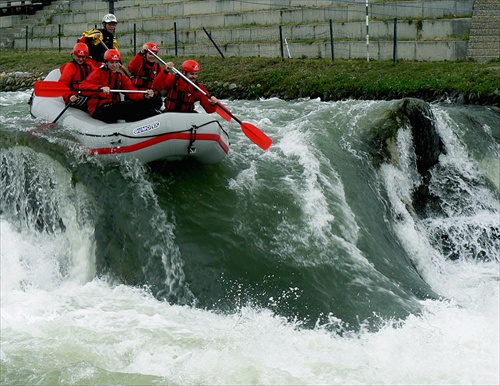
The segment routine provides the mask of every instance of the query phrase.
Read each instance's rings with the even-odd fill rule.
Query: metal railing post
[[[284,56],[283,41],[282,31],[282,27],[280,24],[279,29],[280,45],[281,57],[283,60]]]
[[[395,18],[394,21],[394,29],[393,48],[393,61],[397,61],[398,55],[398,43],[397,24],[397,18]]]
[[[175,52],[175,57],[179,56],[178,55],[178,44],[177,33],[176,22],[174,22],[174,36]]]
[[[330,26],[330,37],[331,53],[332,63],[334,60],[334,43],[333,26],[333,21],[331,18],[329,22]]]
[[[133,49],[134,55],[137,53],[137,36],[136,23],[134,23],[133,28],[134,28],[133,37],[133,43],[134,51]]]

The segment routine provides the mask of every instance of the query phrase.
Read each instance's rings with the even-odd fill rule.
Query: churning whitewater
[[[191,162],[142,164],[86,154],[65,127],[47,125],[29,116],[29,92],[0,93],[1,376],[1,384],[299,384],[428,384],[495,385],[500,383],[500,273],[500,113],[488,107],[435,104],[427,105],[426,119],[435,132],[434,162],[425,164],[420,136],[424,130],[413,118],[401,121],[388,140],[379,140],[379,130],[407,101],[344,101],[294,100],[224,101],[236,117],[255,124],[275,141],[271,148],[264,152],[245,136],[237,122],[220,121],[230,134],[230,154],[218,165],[201,165]]]

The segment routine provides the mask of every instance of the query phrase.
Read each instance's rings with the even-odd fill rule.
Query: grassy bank
[[[200,79],[213,94],[222,98],[247,99],[275,97],[290,99],[309,97],[325,100],[337,100],[349,98],[360,99],[392,99],[406,97],[417,97],[424,100],[433,101],[449,98],[467,103],[500,105],[500,60],[483,64],[468,61],[452,62],[406,62],[351,60],[307,59],[254,58],[236,58],[202,57],[197,59],[203,68]],[[0,72],[11,72],[18,71],[47,74],[50,70],[71,59],[68,52],[30,52],[1,50],[0,55]],[[164,60],[172,60],[179,69],[184,58],[175,58],[163,57]],[[126,63],[131,59],[131,55],[125,55],[123,59]]]

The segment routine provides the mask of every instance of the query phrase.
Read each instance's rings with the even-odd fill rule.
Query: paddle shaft
[[[124,67],[120,60],[120,68],[123,72],[128,78],[131,78],[131,76],[128,72]],[[109,48],[103,41],[103,40],[99,38],[99,41],[101,45],[106,49],[104,50],[108,50]]]
[[[220,108],[224,110],[224,114],[231,117],[240,124],[242,130],[247,137],[260,147],[265,150],[269,148],[272,143],[272,139],[265,134],[264,132],[254,125],[250,123],[241,121],[233,115],[231,111],[224,106],[217,102],[217,104]],[[208,98],[209,95],[183,74],[174,67],[170,68],[177,74],[179,75],[186,81],[192,85]],[[147,50],[158,60],[166,66],[166,62],[149,49]]]
[[[138,93],[145,94],[149,91],[145,90],[128,90],[114,89],[110,89],[110,92],[129,93]],[[98,92],[102,92],[102,90],[83,89],[76,90],[78,91],[86,91],[91,92],[93,91]]]
[[[175,67],[171,67],[171,68],[175,73],[179,75],[186,81],[192,85],[199,91],[204,95],[207,97],[209,97],[209,95],[202,89],[188,78],[181,72],[176,69]],[[161,58],[152,51],[153,50],[148,49],[148,53],[149,52],[158,60],[163,64],[166,65],[167,63]]]
[[[75,94],[79,92],[102,92],[102,89],[83,89],[73,90],[64,84],[57,81],[36,81],[34,84],[34,89],[35,95],[45,97],[57,97],[71,94]],[[145,94],[149,91],[145,90],[132,90],[110,89],[110,92],[129,93],[140,93]]]
[[[101,45],[102,45],[105,50],[108,50],[109,48],[103,41],[103,40],[99,38],[99,41]]]
[[[71,102],[68,102],[64,108],[59,114],[59,115],[50,123],[55,124],[58,120],[65,112],[70,106],[71,104]]]
[[[216,104],[216,112],[223,118],[230,122],[231,118],[230,110],[219,101]],[[172,70],[177,74],[181,76],[184,80],[192,85],[206,97],[210,100],[210,95],[207,93],[183,74],[176,69],[177,68],[172,67]],[[148,52],[152,54],[159,61],[166,66],[166,62],[157,55],[152,51],[148,48]]]

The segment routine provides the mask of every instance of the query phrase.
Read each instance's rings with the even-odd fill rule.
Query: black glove
[[[88,99],[89,98],[81,95],[77,95],[77,100],[73,102],[70,103],[70,106],[75,107],[80,107],[84,105],[87,101]]]

